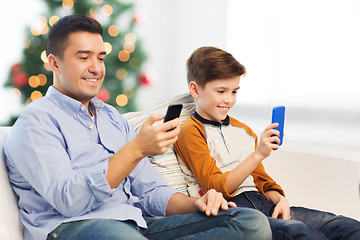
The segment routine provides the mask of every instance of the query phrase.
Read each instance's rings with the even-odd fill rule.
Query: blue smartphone
[[[285,106],[277,106],[273,108],[272,113],[272,123],[276,123],[275,122],[279,123],[279,126],[274,129],[278,130],[280,132],[279,137],[280,141],[279,146],[281,146],[283,142],[283,132],[284,128],[285,112]]]

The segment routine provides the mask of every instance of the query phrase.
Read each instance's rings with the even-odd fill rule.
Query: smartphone
[[[272,113],[272,123],[276,123],[275,122],[279,123],[279,126],[274,129],[278,130],[280,132],[279,137],[280,141],[279,146],[281,146],[283,142],[283,132],[284,128],[285,112],[285,106],[277,106],[273,108]]]
[[[182,104],[172,104],[174,105],[169,105],[164,119],[164,122],[166,122],[179,117],[183,106]]]

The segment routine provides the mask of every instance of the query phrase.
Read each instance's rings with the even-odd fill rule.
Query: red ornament
[[[139,79],[139,83],[142,85],[147,85],[145,86],[153,85],[155,82],[155,78],[156,80],[155,74],[151,73],[147,73],[145,74],[140,74]]]
[[[136,23],[141,23],[143,18],[141,14],[137,13],[136,13],[133,18],[133,22]]]
[[[108,102],[110,100],[110,96],[111,96],[108,90],[107,90],[103,88],[101,90],[100,88],[99,94],[98,92],[97,98],[103,101],[104,102]]]
[[[11,71],[12,73],[16,73],[20,71],[21,69],[21,65],[18,63],[11,66]]]
[[[26,73],[20,71],[15,73],[14,73],[12,77],[12,82],[14,86],[19,87],[23,87],[27,85],[28,81],[28,77]]]

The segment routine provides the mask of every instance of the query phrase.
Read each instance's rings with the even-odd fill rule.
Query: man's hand
[[[210,189],[205,195],[195,201],[195,205],[198,210],[205,213],[208,216],[212,215],[216,216],[220,207],[221,207],[222,210],[228,210],[230,206],[231,207],[236,207],[236,204],[233,202],[229,202],[224,199],[222,193],[217,192],[213,189]]]
[[[117,152],[109,159],[109,165],[106,178],[111,188],[116,188],[136,166],[141,159],[148,156],[153,156],[162,154],[166,152],[171,144],[175,143],[180,129],[178,125],[179,123],[179,119],[175,119],[165,123],[156,125],[153,125],[155,121],[162,120],[165,115],[152,114],[144,123],[139,133],[136,137]],[[168,131],[167,130],[174,128],[174,130]]]
[[[179,119],[177,118],[168,122],[161,124],[153,125],[155,122],[163,119],[164,115],[155,114],[151,114],[149,118],[144,122],[138,134],[134,140],[136,141],[143,156],[154,156],[159,155],[165,153],[168,149],[170,145],[175,143],[180,130],[179,123]]]
[[[222,193],[217,192],[213,189],[210,189],[205,195],[200,198],[190,197],[185,195],[181,193],[175,193],[170,199],[167,206],[166,211],[166,215],[184,214],[193,212],[197,211],[204,212],[208,216],[213,215],[217,215],[220,206],[222,210],[227,210],[231,207],[236,207],[236,204],[232,202],[228,202],[223,198]]]

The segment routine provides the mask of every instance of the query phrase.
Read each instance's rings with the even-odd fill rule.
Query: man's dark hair
[[[70,15],[61,18],[53,25],[49,32],[48,36],[46,54],[53,54],[61,58],[62,58],[68,43],[68,37],[71,33],[84,31],[87,32],[94,33],[102,35],[102,28],[99,22],[90,17],[75,15]]]
[[[225,51],[215,47],[201,47],[193,52],[187,61],[187,78],[188,84],[193,81],[197,83],[199,86],[203,87],[209,82],[219,79],[228,79],[233,77],[240,76],[246,73],[245,67],[238,62],[231,54]]]

